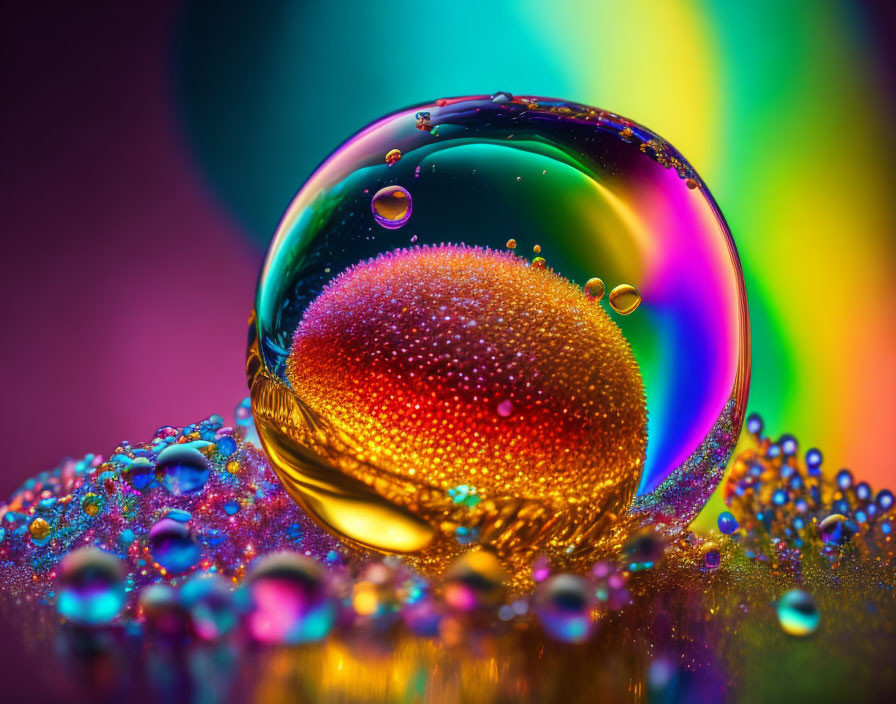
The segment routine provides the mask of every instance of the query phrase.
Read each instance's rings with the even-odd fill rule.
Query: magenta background
[[[94,452],[108,453],[120,439],[145,439],[162,424],[186,424],[216,412],[229,417],[235,403],[245,395],[242,340],[262,255],[217,204],[189,160],[171,100],[167,45],[175,2],[156,2],[152,13],[141,12],[137,4],[87,3],[17,9],[17,22],[0,22],[2,41],[4,127],[2,131],[3,271],[0,283],[4,328],[0,350],[5,369],[1,423],[6,435],[0,478],[0,496],[7,496],[25,477],[55,466],[62,456]]]

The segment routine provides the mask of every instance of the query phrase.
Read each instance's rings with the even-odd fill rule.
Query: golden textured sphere
[[[646,412],[641,376],[628,344],[604,308],[579,287],[550,270],[536,267],[510,252],[450,245],[397,250],[361,263],[338,275],[308,307],[295,333],[286,369],[290,387],[266,376],[252,387],[261,438],[289,492],[334,532],[357,543],[383,551],[415,554],[420,565],[442,566],[473,543],[492,546],[499,554],[540,549],[570,550],[583,541],[593,541],[626,510],[638,484],[646,449]]]

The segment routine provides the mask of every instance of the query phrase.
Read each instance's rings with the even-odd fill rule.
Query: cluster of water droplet
[[[225,427],[218,416],[184,428],[164,427],[148,443],[122,444],[108,461],[94,455],[30,479],[0,510],[0,556],[7,567],[2,576],[3,593],[23,603],[50,603],[69,624],[92,630],[124,622],[138,626],[145,637],[175,641],[245,641],[268,645],[310,643],[336,633],[354,638],[434,637],[450,647],[489,634],[538,628],[550,638],[573,643],[592,640],[606,623],[616,628],[650,613],[670,586],[695,603],[718,588],[716,577],[753,586],[744,597],[761,613],[763,595],[775,592],[773,617],[787,635],[808,636],[820,627],[823,615],[810,584],[830,584],[841,561],[869,556],[880,569],[894,565],[889,515],[894,497],[887,489],[874,493],[844,470],[831,479],[821,473],[821,452],[812,448],[801,459],[795,438],[784,436],[776,442],[762,436],[759,418],[749,420],[754,443],[735,459],[726,489],[730,509],[717,518],[720,535],[700,537],[659,526],[644,527],[626,540],[615,559],[598,561],[585,576],[554,571],[547,555],[538,555],[531,566],[532,591],[520,593],[494,553],[476,548],[463,555],[436,579],[424,579],[399,558],[379,558],[350,549],[319,531],[284,493],[252,443],[252,419],[245,403],[237,407],[237,428]],[[473,486],[459,486],[452,492],[455,502],[475,505],[480,500]],[[748,561],[761,564],[770,576],[757,583]]]
[[[732,463],[725,491],[727,502],[739,520],[729,513],[720,516],[719,529],[731,535],[741,526],[739,533],[749,539],[757,552],[800,550],[820,543],[825,554],[835,561],[851,544],[871,546],[891,535],[894,494],[887,488],[875,493],[867,482],[856,482],[848,469],[842,469],[833,476],[823,472],[821,451],[811,447],[801,456],[796,438],[786,434],[775,440],[764,436],[762,419],[753,414],[747,421],[747,430],[755,440],[755,446],[740,454]]]

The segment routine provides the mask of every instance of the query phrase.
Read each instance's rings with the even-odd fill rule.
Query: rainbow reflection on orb
[[[743,422],[749,378],[749,331],[745,292],[736,250],[723,218],[702,180],[673,146],[637,123],[603,110],[559,100],[502,94],[441,100],[395,113],[365,128],[333,153],[307,182],[284,214],[261,271],[247,369],[260,437],[288,492],[336,533],[382,549],[415,552],[432,543],[444,557],[455,547],[501,540],[485,516],[505,513],[503,533],[517,530],[520,545],[570,551],[597,540],[620,510],[599,500],[587,512],[569,513],[574,495],[543,490],[553,479],[549,472],[515,473],[510,469],[524,446],[513,432],[486,448],[487,429],[538,410],[535,402],[588,397],[601,382],[559,384],[542,341],[558,320],[550,289],[521,283],[519,307],[483,268],[445,279],[422,252],[446,259],[474,249],[491,263],[501,256],[578,290],[577,304],[599,307],[631,350],[642,383],[647,421],[644,461],[628,465],[625,487],[635,495],[630,511],[646,520],[684,526],[694,517],[719,482]],[[481,411],[435,427],[429,415],[427,384],[436,385]],[[493,362],[504,372],[517,351],[526,361],[531,401],[501,397]],[[508,310],[537,322],[513,346],[503,342],[488,349]],[[590,496],[604,472],[598,458],[579,464],[570,476]],[[371,370],[388,355],[402,371],[385,384]],[[619,439],[631,440],[642,432],[633,416],[613,429]],[[461,477],[444,469],[473,454],[477,471]],[[473,487],[476,504],[456,504],[448,495],[459,486]],[[359,540],[372,519],[395,538]],[[335,398],[319,392],[326,374],[343,389]],[[423,267],[402,274],[419,280],[396,279],[396,259]],[[376,350],[362,329],[365,324],[390,343]],[[547,528],[548,516],[564,516],[577,527]],[[592,350],[607,364],[620,353],[611,346]],[[405,435],[425,431],[426,445],[403,445]],[[593,407],[594,416],[617,410],[615,398]],[[414,365],[445,354],[441,371]],[[578,430],[585,434],[602,432],[583,415]],[[498,473],[509,488],[502,494],[489,481]],[[304,332],[322,330],[310,347]],[[437,322],[446,335],[430,334]],[[402,159],[385,159],[397,149]]]

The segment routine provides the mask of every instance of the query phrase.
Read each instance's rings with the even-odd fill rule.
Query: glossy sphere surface
[[[124,578],[125,570],[120,560],[113,555],[92,547],[85,547],[69,553],[62,561],[58,569],[59,586],[57,604],[58,613],[71,622],[79,625],[94,626],[107,624],[117,617],[125,605],[126,598]]]
[[[793,589],[782,595],[777,606],[777,616],[782,629],[787,633],[794,636],[808,636],[816,631],[820,622],[820,615],[814,600],[811,595],[804,591],[797,589]]]
[[[601,533],[625,496],[637,494],[635,508],[653,520],[687,524],[717,485],[743,420],[749,373],[749,331],[741,272],[732,240],[708,190],[683,157],[655,133],[613,113],[562,101],[502,94],[444,100],[398,112],[365,128],[335,152],[306,183],[283,217],[262,270],[250,336],[248,374],[259,432],[274,465],[292,495],[335,532],[386,550],[415,552],[446,537],[460,545],[493,541],[529,525],[519,544],[579,545]],[[589,355],[604,369],[631,367],[631,354],[643,389],[643,409],[633,404],[639,384],[589,379],[582,358]],[[446,499],[453,483],[471,487],[475,506]],[[615,329],[606,347],[593,347],[598,316]],[[580,456],[588,449],[613,448],[616,471],[603,474],[611,458]],[[579,412],[589,401],[607,410],[606,424]],[[512,380],[507,363],[521,350],[521,376]],[[552,479],[558,482],[549,506],[540,504]],[[575,316],[560,311],[576,289]],[[646,409],[646,450],[637,461]],[[495,536],[494,522],[503,511],[501,536]],[[531,472],[514,471],[534,458]],[[570,456],[556,456],[567,439]],[[466,268],[449,263],[467,256]],[[547,515],[561,516],[549,529]],[[541,431],[545,446],[531,441]],[[402,159],[386,161],[394,149]]]
[[[252,637],[259,642],[267,644],[296,644],[316,641],[326,636],[332,626],[335,616],[335,606],[328,593],[325,570],[319,563],[307,557],[290,553],[273,553],[260,560],[251,571],[247,581],[251,604],[247,624]]]

